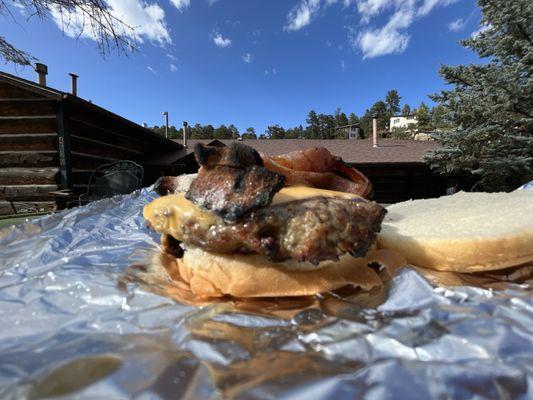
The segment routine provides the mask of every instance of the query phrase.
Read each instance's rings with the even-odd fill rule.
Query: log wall
[[[55,198],[48,193],[59,188],[58,175],[57,119],[56,109],[58,104],[52,99],[5,83],[0,81],[0,215],[27,212],[50,211],[57,209]]]
[[[179,174],[183,168],[156,161],[162,156],[181,152],[181,146],[165,139],[129,121],[81,99],[45,88],[37,87],[31,82],[21,83],[21,79],[6,80],[3,73],[0,78],[0,215],[26,212],[51,211],[65,206],[67,200],[55,196],[51,193],[60,189],[69,189],[78,195],[86,192],[90,175],[98,166],[120,160],[131,160],[145,166],[145,185],[151,184],[162,174]]]

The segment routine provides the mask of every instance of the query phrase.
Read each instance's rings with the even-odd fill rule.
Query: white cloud
[[[276,75],[278,71],[279,70],[275,67],[273,68],[264,70],[264,75]]]
[[[156,73],[157,75],[157,70],[150,66],[145,67],[152,73],[155,75]]]
[[[250,53],[246,53],[242,55],[242,58],[244,62],[248,64],[252,62],[252,55]]]
[[[228,38],[224,38],[220,33],[216,33],[213,37],[213,41],[217,47],[223,47],[221,48],[229,47],[231,44],[231,40]]]
[[[367,29],[360,33],[352,43],[361,49],[363,53],[363,58],[372,58],[389,54],[398,54],[404,52],[410,40],[410,36],[402,31],[410,26],[414,18],[414,10],[408,7],[404,7],[395,12],[389,20],[386,25],[381,28],[375,29]]]
[[[290,31],[297,31],[310,24],[311,20],[319,10],[320,6],[320,0],[301,0],[299,4],[292,9],[287,17],[287,22],[283,30]]]
[[[362,22],[369,22],[370,18],[380,13],[386,9],[393,6],[394,2],[389,0],[358,0],[356,4],[357,4],[357,11],[361,14],[362,18]]]
[[[183,10],[190,7],[190,0],[170,0],[171,4],[172,4],[181,12],[183,12]]]
[[[362,30],[356,35],[351,30],[351,44],[361,50],[363,54],[363,58],[372,58],[389,54],[399,54],[404,52],[409,44],[410,38],[408,29],[416,19],[420,18],[429,14],[436,6],[446,6],[458,0],[396,0],[392,1],[384,0],[357,0],[357,6],[358,10],[361,15],[361,22],[366,24],[370,23],[373,18],[392,8],[393,12],[384,26],[378,28],[372,27],[367,27]]]
[[[486,25],[482,24],[478,29],[473,32],[472,31],[471,38],[475,38],[480,34],[490,29],[491,27],[491,25]]]
[[[344,71],[346,69],[346,65],[344,60],[341,60],[340,65],[342,70]]]
[[[174,63],[170,63],[169,66],[170,71],[172,72],[176,72],[178,68],[177,67]]]
[[[208,2],[209,6],[212,6],[219,1],[221,0],[207,0],[207,4]]]
[[[177,59],[173,54],[169,53],[167,53],[166,56],[170,59],[174,61],[178,60]]]
[[[333,44],[332,41],[328,40],[326,42],[327,47],[332,47]]]
[[[171,43],[170,35],[165,22],[165,12],[157,3],[148,4],[140,0],[106,0],[111,15],[118,20],[112,23],[117,33],[130,39],[141,43],[146,39],[159,44],[164,44]],[[55,6],[50,6],[50,13],[52,18],[58,27],[63,30],[66,35],[74,38],[83,37],[98,41],[98,29],[93,22],[88,16],[88,12],[84,12],[83,8],[77,7],[71,13],[65,9],[61,10]],[[134,29],[129,29],[118,22],[121,21]]]
[[[457,32],[462,30],[464,28],[466,21],[460,18],[457,19],[453,21],[448,24],[448,29],[451,31]]]
[[[418,10],[418,16],[425,16],[437,6],[447,6],[458,1],[459,0],[424,0],[423,4],[422,4]]]

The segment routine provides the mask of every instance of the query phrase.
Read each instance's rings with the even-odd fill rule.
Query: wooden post
[[[57,113],[57,129],[58,141],[59,163],[60,185],[62,189],[72,189],[72,169],[70,149],[70,137],[68,129],[68,117],[65,111],[65,105],[63,101],[60,100]]]

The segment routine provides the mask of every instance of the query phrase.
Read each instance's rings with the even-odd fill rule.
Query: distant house
[[[334,155],[341,157],[344,161],[361,171],[371,180],[374,190],[374,200],[384,203],[393,203],[410,199],[440,196],[446,194],[447,182],[446,178],[434,174],[424,162],[424,156],[430,151],[437,148],[437,143],[430,141],[380,139],[378,148],[373,148],[371,139],[351,140],[270,139],[262,140],[245,139],[240,142],[255,148],[259,152],[268,156],[273,156],[313,147],[324,147]],[[198,142],[208,145],[228,145],[236,140],[206,140],[188,140],[188,154],[184,159],[176,161],[188,164],[194,161],[193,147]]]
[[[335,127],[335,132],[337,137],[339,136],[336,134],[342,133],[346,134],[347,138],[350,139],[361,139],[362,137],[359,124],[350,124],[348,125]]]
[[[179,164],[173,166],[166,162],[167,155],[172,154],[174,158],[183,157],[186,153],[182,145],[158,135],[152,131],[81,98],[72,93],[67,93],[48,87],[43,76],[40,77],[42,85],[6,73],[0,72],[0,215],[29,211],[50,211],[65,207],[65,200],[53,194],[60,189],[68,189],[76,194],[86,193],[89,176],[97,166],[118,160],[131,159],[144,167],[145,185],[153,182],[162,174],[178,174],[186,170],[187,165]]]
[[[390,132],[392,132],[394,128],[407,128],[409,125],[414,124],[418,124],[417,116],[413,115],[407,115],[405,116],[394,116],[390,118]]]

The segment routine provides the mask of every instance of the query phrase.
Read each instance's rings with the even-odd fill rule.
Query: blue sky
[[[170,124],[181,125],[182,120],[216,125],[234,123],[241,131],[252,125],[260,134],[270,123],[289,127],[304,123],[309,109],[331,114],[337,108],[360,115],[376,101],[383,98],[389,89],[395,89],[413,107],[424,101],[428,103],[427,95],[445,87],[437,71],[441,64],[453,65],[479,61],[475,55],[458,44],[459,39],[468,37],[479,28],[480,13],[474,0],[157,0],[106,0],[115,14],[135,28],[138,51],[126,56],[113,53],[102,59],[89,29],[82,30],[76,15],[72,15],[69,24],[63,24],[54,12],[48,20],[29,19],[16,7],[11,8],[17,21],[6,15],[0,15],[1,35],[16,46],[29,52],[49,67],[48,84],[66,92],[70,86],[68,72],[80,75],[78,95],[138,123],[163,124],[163,111],[169,110]],[[0,66],[1,70],[35,81],[33,69],[7,64]]]

